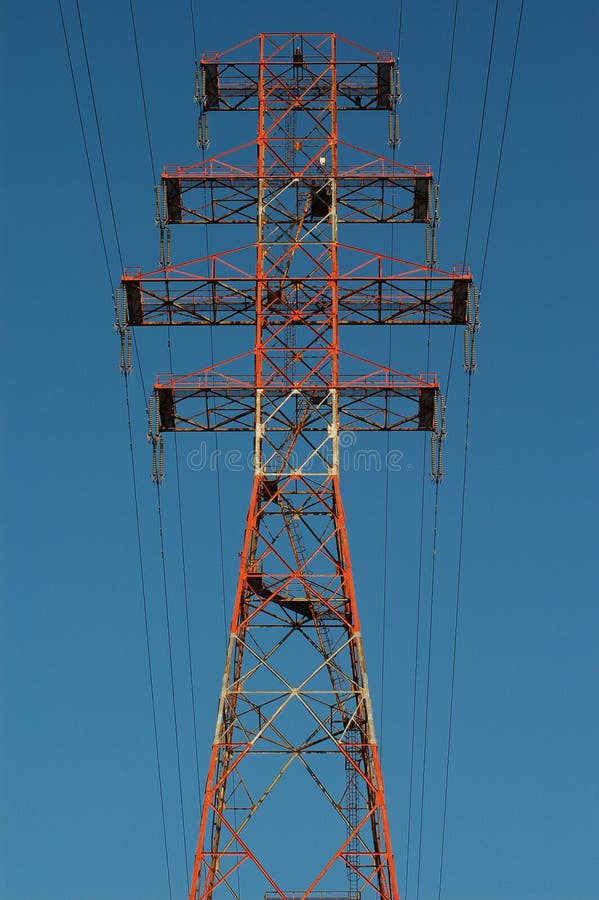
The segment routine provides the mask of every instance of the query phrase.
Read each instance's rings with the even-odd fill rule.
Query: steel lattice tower
[[[429,430],[433,437],[433,477],[441,477],[442,403],[436,378],[430,374],[407,375],[343,352],[338,344],[340,325],[474,324],[475,293],[468,269],[449,272],[396,260],[338,242],[342,223],[423,223],[434,237],[436,192],[430,168],[399,165],[338,140],[339,111],[388,111],[390,143],[397,142],[398,79],[393,55],[366,51],[331,34],[263,34],[225,53],[204,54],[198,69],[199,139],[206,142],[208,110],[257,110],[256,143],[189,167],[166,167],[157,196],[163,265],[155,272],[125,271],[119,294],[116,319],[125,342],[129,325],[252,325],[255,329],[254,351],[183,377],[158,377],[149,411],[155,477],[162,475],[162,432],[248,431],[254,435],[254,473],[215,732],[202,808],[189,900],[238,896],[238,874],[248,897],[307,898],[329,894],[354,900],[362,895],[399,899],[339,481],[339,438],[342,431]],[[256,243],[180,265],[170,265],[170,224],[256,224]],[[285,843],[285,831],[298,816],[306,833],[318,820],[319,843],[309,851]]]

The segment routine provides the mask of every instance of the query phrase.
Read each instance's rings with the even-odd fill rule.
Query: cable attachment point
[[[162,267],[166,267],[171,265],[171,241],[170,228],[167,226],[161,226],[160,231],[160,241],[159,264]]]
[[[203,100],[202,91],[202,80],[201,67],[198,65],[196,65],[195,73],[194,94],[194,102],[197,104],[202,104]]]
[[[148,398],[147,412],[148,430],[147,437],[152,446],[152,480],[155,482],[161,482],[164,477],[164,444],[162,435],[160,431],[160,412],[157,394],[155,390]]]
[[[194,98],[195,102],[203,108],[205,107],[207,99],[206,69],[200,64],[196,69],[195,83]]]
[[[425,229],[425,265],[428,267],[435,267],[437,264],[437,245],[436,222],[431,225],[427,225]]]
[[[467,305],[467,324],[464,331],[464,366],[465,372],[472,374],[476,371],[477,366],[476,349],[476,334],[479,330],[480,326],[479,313],[479,293],[477,288],[472,284],[468,286]]]
[[[476,328],[473,326],[467,325],[464,330],[464,369],[466,373],[473,374],[476,370],[477,366],[476,349]]]
[[[433,428],[434,434],[444,441],[447,435],[446,430],[446,400],[439,389],[435,394],[433,416]]]
[[[210,146],[210,142],[208,122],[208,115],[203,111],[198,118],[198,124],[197,145],[199,149],[205,149]]]
[[[132,370],[132,338],[130,330],[128,328],[128,309],[126,299],[126,293],[123,287],[121,286],[116,289],[114,297],[115,319],[115,330],[119,333],[120,345],[120,360],[119,365],[121,373],[126,376],[130,374]]]
[[[123,375],[126,376],[130,375],[132,371],[132,341],[131,332],[123,327],[119,332],[120,342],[120,370]]]
[[[115,330],[120,331],[127,328],[128,324],[128,312],[125,291],[122,287],[116,289],[114,296],[115,324]]]
[[[147,431],[147,437],[148,441],[152,440],[153,436],[154,407],[155,403],[155,397],[154,392],[148,396],[147,411],[147,422],[148,426]]]
[[[433,482],[438,483],[442,482],[444,475],[443,468],[442,443],[433,432],[431,435],[431,477]]]
[[[435,395],[435,401],[433,419],[433,430],[431,434],[431,478],[436,483],[440,483],[443,479],[444,475],[443,468],[443,451],[442,447],[443,443],[446,438],[445,415],[445,399],[439,390]]]
[[[401,103],[402,99],[399,60],[396,60],[395,67],[395,76],[392,81],[391,90],[391,98],[393,105]]]
[[[160,436],[160,412],[158,398],[155,390],[148,396],[147,413],[148,430],[147,435],[148,441],[152,442],[156,442]]]
[[[161,483],[164,478],[164,444],[162,436],[161,436],[152,443],[152,481],[156,483]]]
[[[478,331],[480,327],[479,312],[479,292],[476,286],[472,284],[468,284],[467,301],[467,325]]]
[[[162,183],[155,186],[155,225],[158,226],[163,223],[162,212],[162,208],[164,204],[162,196],[163,192],[163,185]]]
[[[401,141],[399,133],[399,121],[397,112],[393,111],[389,113],[388,120],[388,145],[392,148],[396,148],[400,146]]]

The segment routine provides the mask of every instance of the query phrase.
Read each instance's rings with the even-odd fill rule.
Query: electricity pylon
[[[432,374],[407,375],[340,350],[340,325],[473,324],[475,293],[468,268],[446,272],[433,267],[436,189],[430,168],[401,165],[350,145],[338,139],[339,111],[387,111],[390,144],[397,145],[398,71],[391,53],[372,53],[331,34],[263,34],[227,52],[204,54],[198,68],[199,142],[208,143],[208,111],[257,111],[257,138],[252,144],[188,167],[165,167],[157,194],[157,217],[161,232],[161,267],[154,272],[125,271],[117,305],[117,322],[123,336],[130,325],[250,325],[256,330],[253,351],[187,375],[158,377],[150,410],[150,434],[155,454],[154,477],[162,476],[162,432],[248,431],[254,438],[254,472],[215,731],[204,794],[189,900],[245,895],[292,900],[331,896],[353,900],[366,895],[398,900],[398,890],[339,481],[339,439],[342,431],[431,431],[433,443],[433,478],[440,478],[444,413],[438,382]],[[428,230],[429,258],[425,267],[339,243],[339,227],[346,223],[422,223]],[[170,225],[175,224],[255,224],[257,241],[251,245],[178,265],[170,262]]]

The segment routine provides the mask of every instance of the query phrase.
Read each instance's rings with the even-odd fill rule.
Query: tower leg
[[[241,881],[248,895],[304,898],[318,891],[349,899],[370,894],[388,900],[398,900],[381,773],[351,569],[345,521],[337,475],[317,479],[296,474],[275,478],[258,475],[254,479],[205,795],[189,900],[238,895]],[[326,839],[313,849],[310,844],[310,820],[325,824]],[[302,644],[301,653],[288,652],[294,643]]]

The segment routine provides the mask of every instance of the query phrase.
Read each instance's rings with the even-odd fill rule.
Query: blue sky
[[[446,900],[590,900],[597,897],[598,791],[596,521],[596,301],[588,273],[596,256],[594,151],[597,135],[595,4],[527,1],[481,306],[479,365],[473,388],[455,703],[442,897]],[[128,433],[110,296],[56,3],[4,4],[2,34],[2,249],[4,264],[2,484],[3,508],[0,900],[161,900],[167,896],[128,457]],[[422,436],[400,434],[391,442],[406,464],[389,478],[387,629],[385,679],[381,681],[385,472],[343,472],[343,486],[372,693],[379,726],[399,884],[405,880]],[[151,270],[157,263],[153,187],[127,2],[80,0],[124,262]],[[441,488],[422,849],[421,898],[437,897],[466,395],[459,334],[447,410],[446,481]],[[201,771],[205,770],[223,662],[223,608],[215,471],[186,463],[202,443],[193,436],[180,445]],[[442,178],[439,264],[443,269],[462,261],[494,4],[491,0],[460,0]],[[193,91],[193,49],[188,2],[135,4],[155,165],[197,161]],[[259,31],[335,31],[372,49],[396,49],[399,6],[391,3],[245,4],[236,1],[224,6],[194,3],[199,49],[224,49]],[[453,2],[405,2],[401,43],[402,88],[400,161],[438,164]],[[140,508],[174,897],[186,896],[156,511],[139,374],[131,378],[134,448],[140,481]],[[187,844],[195,844],[198,810],[172,443],[163,495]],[[499,15],[468,256],[476,278],[480,276],[519,2],[502,0]],[[230,610],[250,479],[248,471],[221,471],[225,610]],[[114,280],[119,274],[74,4],[63,0]],[[415,899],[425,683],[420,673],[417,692],[415,804],[411,819],[409,896]],[[192,335],[174,336],[175,369],[183,373],[210,363],[209,335],[191,328]],[[145,386],[168,366],[165,336],[139,334]],[[394,367],[424,369],[424,336],[393,334]],[[211,117],[212,154],[226,151],[254,125]],[[356,143],[385,155],[386,121],[347,124]],[[422,635],[428,630],[432,491],[427,482]],[[213,339],[216,360],[248,348],[252,335],[218,330]],[[446,383],[451,337],[433,334],[432,366]],[[201,255],[203,234],[174,235],[174,259]],[[422,234],[395,235],[396,255],[422,261]],[[355,240],[388,253],[390,234],[372,229]],[[386,334],[367,336],[369,357],[385,359]],[[235,231],[214,235],[213,249],[245,243],[245,236]],[[226,436],[219,448],[250,450],[242,438]]]

